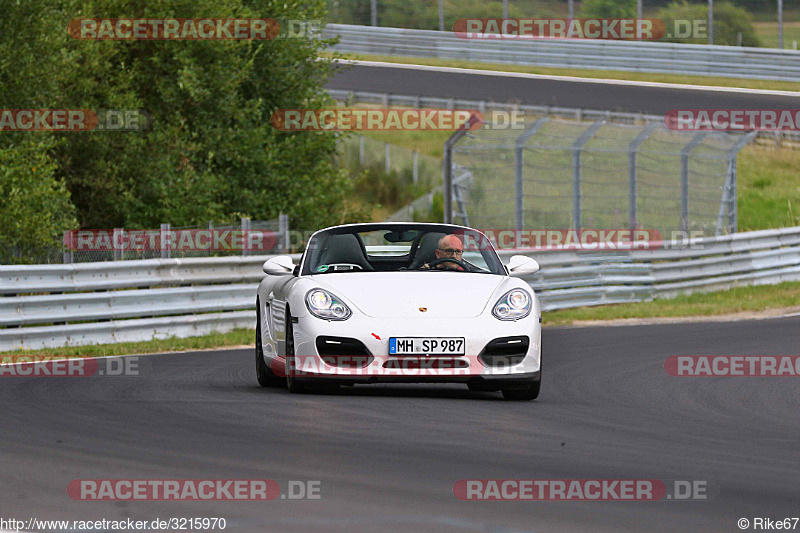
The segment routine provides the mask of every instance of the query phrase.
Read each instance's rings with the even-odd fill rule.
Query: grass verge
[[[753,24],[755,31],[761,42],[762,46],[772,48],[778,48],[778,26],[777,22],[754,22]],[[800,43],[800,22],[794,21],[788,22],[784,21],[784,49],[793,49],[794,40]]]
[[[567,76],[596,79],[608,79],[708,86],[730,87],[767,90],[800,91],[800,83],[777,81],[704,76],[687,76],[675,74],[669,74],[566,68],[557,68],[477,62],[472,61],[363,54],[344,54],[338,53],[334,56],[347,59],[449,67],[507,72],[516,72],[556,76]],[[334,57],[333,53],[320,53],[325,57]]]
[[[621,304],[550,311],[543,314],[543,323],[547,326],[553,326],[575,324],[584,321],[613,320],[618,319],[672,317],[705,317],[743,313],[761,312],[776,309],[796,307],[800,301],[800,282],[787,282],[776,285],[754,286],[733,288],[728,290],[679,296],[671,299],[658,299],[647,302]]]
[[[188,351],[254,344],[255,334],[253,329],[237,329],[226,333],[214,333],[198,337],[157,339],[140,342],[128,342],[113,344],[103,344],[32,350],[19,350],[4,352],[0,352],[0,355],[35,355],[73,357],[100,357],[178,351]]]

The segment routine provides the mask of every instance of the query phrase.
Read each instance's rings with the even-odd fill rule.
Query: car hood
[[[365,273],[343,273],[315,275],[314,279],[321,288],[325,288],[348,301],[366,315],[378,318],[407,317],[439,317],[462,318],[479,316],[486,307],[497,288],[507,278],[497,275],[472,273],[435,271],[431,272]]]

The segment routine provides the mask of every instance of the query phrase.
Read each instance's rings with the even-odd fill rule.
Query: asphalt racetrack
[[[660,115],[674,109],[797,109],[800,105],[800,93],[713,88],[691,88],[631,82],[553,79],[545,77],[516,77],[502,72],[466,73],[453,70],[441,71],[431,68],[416,68],[412,65],[386,64],[380,65],[358,64],[344,65],[327,83],[325,88],[417,96],[439,97],[587,109],[621,111]]]
[[[234,532],[309,531],[487,531],[492,532],[551,531],[697,531],[734,532],[741,517],[781,519],[800,515],[800,377],[670,377],[662,366],[670,355],[800,355],[800,316],[748,322],[544,329],[544,378],[541,396],[536,402],[507,402],[497,393],[470,392],[458,385],[361,385],[336,395],[291,395],[284,389],[264,389],[256,385],[252,350],[211,351],[141,357],[138,377],[0,377],[0,460],[0,517],[89,520],[223,517]],[[676,480],[704,483],[707,499],[644,501],[461,501],[453,495],[454,483],[469,479],[653,479],[665,481],[669,493]],[[66,493],[70,481],[81,479],[274,479],[285,494],[290,481],[319,481],[319,499],[257,501],[74,501]]]

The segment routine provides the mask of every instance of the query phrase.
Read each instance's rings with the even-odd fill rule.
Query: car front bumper
[[[285,370],[302,379],[332,379],[356,383],[391,382],[451,382],[472,383],[487,390],[496,390],[495,385],[512,388],[518,386],[522,387],[541,378],[541,336],[540,317],[532,315],[516,321],[501,321],[486,315],[472,318],[374,318],[363,316],[354,316],[345,321],[327,321],[308,315],[292,318],[296,355]],[[389,355],[389,341],[390,337],[463,337],[465,341],[465,354],[460,356],[417,355],[413,356]],[[508,357],[496,355],[491,365],[481,356],[488,344],[498,338],[528,337],[527,349]],[[366,351],[353,354],[320,354],[317,344],[317,337],[336,337],[360,341]]]

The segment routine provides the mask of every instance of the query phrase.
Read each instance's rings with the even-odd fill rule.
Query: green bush
[[[752,23],[752,17],[748,11],[742,7],[738,7],[729,2],[714,2],[714,45],[721,45],[736,46],[739,32],[742,36],[741,46],[756,47],[761,45]],[[685,0],[676,0],[660,10],[657,17],[664,21],[668,32],[673,30],[675,20],[708,20],[708,4],[690,4]],[[680,38],[670,37],[663,40],[674,42],[702,44],[708,43],[707,33],[701,37]]]
[[[633,18],[637,16],[636,0],[585,0],[582,5],[580,12],[581,16],[587,18]]]

